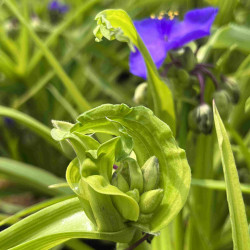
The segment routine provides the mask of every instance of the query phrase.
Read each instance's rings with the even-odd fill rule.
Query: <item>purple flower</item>
[[[183,22],[176,19],[171,20],[164,18],[160,20],[158,19],[152,19],[148,18],[143,20],[137,21],[133,21],[137,31],[142,39],[150,54],[157,68],[161,66],[165,59],[169,50],[173,49],[177,49],[194,40],[201,38],[205,36],[210,35],[210,29],[218,12],[218,8],[208,7],[207,8],[199,9],[192,10],[186,13]],[[135,75],[139,76],[146,79],[146,67],[142,56],[137,48],[135,53],[131,52],[130,57],[130,72]]]
[[[48,6],[48,8],[50,11],[54,11],[62,14],[67,12],[69,9],[68,5],[63,4],[61,3],[57,0],[54,0],[50,2]]]

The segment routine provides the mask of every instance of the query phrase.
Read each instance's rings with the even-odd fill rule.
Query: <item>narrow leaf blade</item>
[[[217,109],[214,102],[213,106],[215,126],[217,135],[218,142],[222,160],[222,164],[225,178],[227,198],[228,202],[229,209],[232,228],[232,232],[234,245],[234,248],[240,250],[246,250],[250,249],[250,241],[247,221],[244,204],[240,187],[239,179],[233,155],[229,139],[226,130],[220,117]]]

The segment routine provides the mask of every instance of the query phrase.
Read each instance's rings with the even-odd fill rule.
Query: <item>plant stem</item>
[[[147,237],[148,239],[150,235],[149,234],[145,234],[142,238],[135,242],[134,244],[124,250],[132,250],[139,246],[140,244],[146,240],[147,240]]]

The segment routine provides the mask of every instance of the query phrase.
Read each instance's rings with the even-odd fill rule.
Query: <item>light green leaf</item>
[[[0,116],[2,116],[9,117],[26,126],[33,131],[42,137],[51,144],[58,150],[62,151],[56,142],[51,138],[50,133],[50,128],[49,128],[33,118],[21,112],[14,109],[2,106],[0,106]]]
[[[209,189],[220,190],[226,191],[226,183],[224,181],[208,179],[198,179],[192,178],[191,185],[193,186],[197,186]],[[241,190],[243,193],[250,194],[250,185],[248,184],[240,184],[240,185]]]
[[[92,188],[97,192],[103,194],[112,196],[113,197],[116,205],[119,205],[119,211],[123,216],[125,218],[132,221],[136,221],[138,219],[139,215],[139,207],[137,202],[132,198],[121,191],[116,187],[112,185],[109,184],[104,178],[104,177],[96,175],[97,176],[93,175],[83,179]]]
[[[248,112],[250,112],[250,97],[249,96],[247,100],[246,101],[245,106],[245,110],[246,114]]]
[[[235,12],[234,11],[239,1],[237,0],[229,0],[225,1],[217,0],[207,0],[206,2],[210,3],[208,4],[210,5],[218,7],[219,11],[217,16],[216,19],[215,23],[220,25],[220,26],[229,22],[234,18],[234,15],[231,14]]]
[[[49,189],[48,186],[54,184],[63,182],[64,180],[55,176],[52,174],[42,169],[20,162],[2,157],[0,157],[0,174],[4,175],[8,178],[18,183],[48,195],[67,194],[71,194],[72,192],[69,188],[58,189]]]
[[[72,133],[78,132],[83,134],[98,133],[105,133],[120,136],[120,130],[111,123],[110,123],[109,119],[118,123],[123,127],[132,138],[134,142],[134,149],[139,165],[143,166],[147,159],[154,155],[158,158],[160,166],[160,187],[165,191],[163,201],[154,215],[152,221],[150,231],[155,232],[165,227],[181,209],[185,202],[187,197],[190,185],[190,170],[186,159],[185,152],[177,146],[177,144],[168,125],[163,122],[156,117],[151,110],[141,106],[132,108],[125,105],[116,105],[106,104],[84,113],[78,117],[78,122],[71,130]]]
[[[62,243],[72,238],[77,238],[100,239],[109,240],[117,242],[122,242],[126,243],[131,241],[134,231],[132,228],[126,228],[123,230],[116,232],[101,232],[97,231],[95,226],[88,218],[83,211],[80,202],[77,198],[71,198],[48,207],[24,219],[0,233],[0,249],[18,249],[27,250],[34,249],[38,250],[51,249],[52,247]]]
[[[135,28],[131,19],[125,11],[121,10],[111,10],[105,10],[99,13],[96,17],[97,22],[97,26],[94,32],[96,37],[96,41],[101,41],[103,36],[109,40],[117,39],[119,41],[128,42],[128,44],[133,50],[133,45],[137,47],[143,56],[147,69],[147,74],[149,91],[148,92],[150,96],[149,99],[152,99],[154,112],[156,115],[170,126],[175,135],[175,115],[173,99],[172,94],[170,90],[165,83],[161,80],[154,63],[149,53],[142,40],[138,34]]]
[[[247,220],[244,204],[240,187],[239,179],[231,147],[229,139],[226,130],[220,117],[217,109],[214,102],[213,104],[215,125],[218,141],[220,151],[222,160],[222,164],[225,178],[226,186],[226,190],[229,209],[232,228],[232,232],[234,245],[234,248],[238,250],[246,250],[250,249],[250,241]]]
[[[250,29],[246,27],[242,26],[240,26],[229,24],[231,25],[224,26],[219,29],[217,29],[215,33],[210,37],[208,42],[200,49],[198,53],[198,57],[199,61],[205,61],[208,57],[211,50],[213,48],[227,49],[233,46],[237,46],[237,49],[247,53],[249,53],[250,49],[249,45],[250,41]]]
[[[11,223],[14,221],[15,222],[22,217],[23,217],[36,212],[42,209],[57,203],[64,200],[75,197],[73,196],[75,195],[68,196],[61,196],[44,201],[43,201],[32,206],[28,207],[13,215],[9,216],[6,218],[0,221],[0,226]]]

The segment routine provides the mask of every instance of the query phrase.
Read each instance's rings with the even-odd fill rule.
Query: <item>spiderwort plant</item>
[[[211,133],[213,125],[213,118],[211,106],[205,102],[205,87],[206,83],[205,78],[207,76],[214,82],[215,90],[213,96],[223,119],[226,120],[228,117],[228,109],[224,109],[229,105],[236,104],[239,99],[239,91],[236,84],[232,84],[235,90],[231,91],[229,81],[225,76],[221,75],[221,83],[211,71],[210,69],[215,67],[212,65],[198,62],[196,55],[189,47],[184,47],[182,51],[178,50],[188,43],[206,36],[210,35],[211,27],[218,12],[218,8],[209,7],[205,8],[192,10],[186,13],[183,21],[180,21],[176,18],[165,18],[161,16],[158,18],[147,18],[140,21],[133,21],[138,33],[142,39],[150,54],[157,69],[161,67],[169,53],[171,62],[166,64],[165,69],[166,75],[172,83],[175,97],[183,97],[185,90],[189,92],[191,88],[197,89],[196,83],[198,82],[199,86],[199,101],[198,106],[193,109],[189,115],[189,126],[192,130],[206,134]],[[143,56],[140,51],[136,48],[134,52],[132,51],[129,58],[130,72],[133,74],[146,79],[147,75],[146,67]],[[135,93],[135,101],[147,105],[144,97],[146,92],[145,82],[139,86]]]

